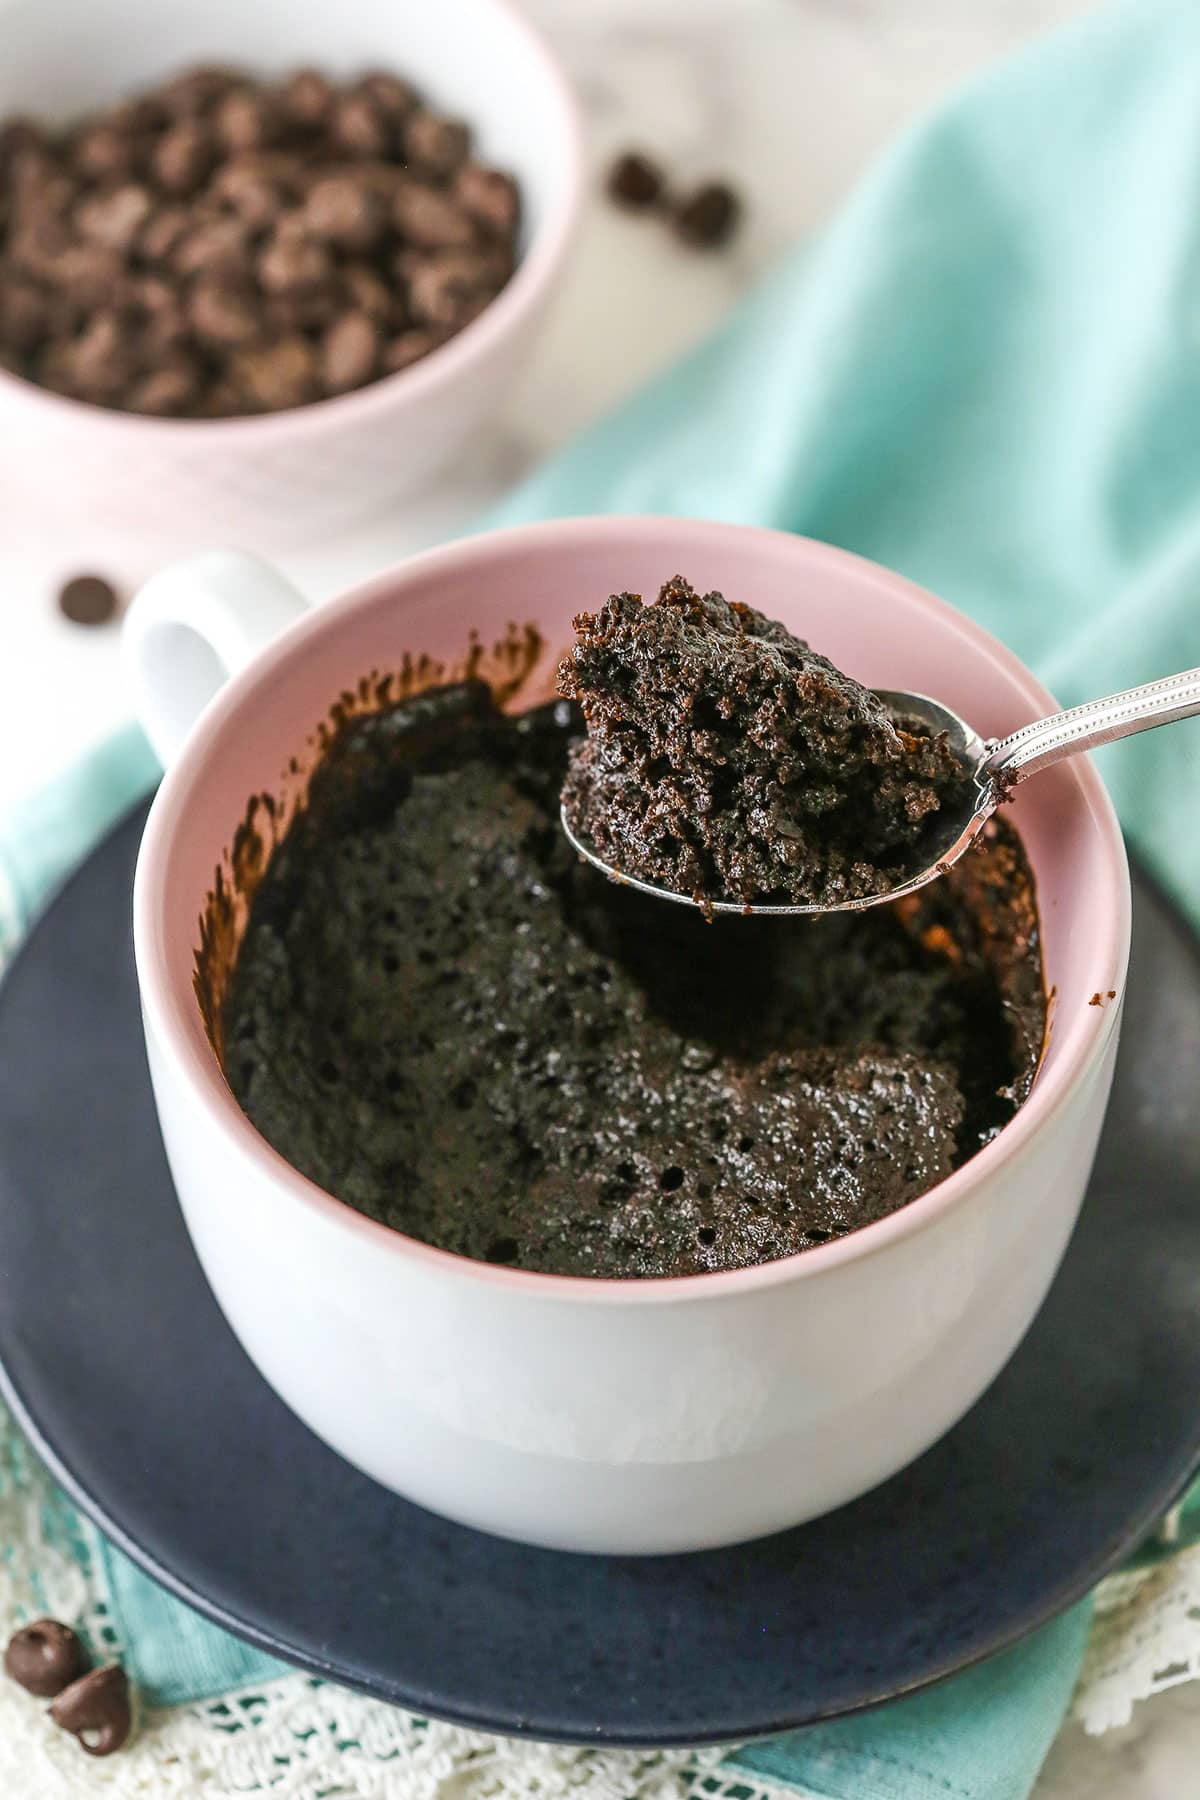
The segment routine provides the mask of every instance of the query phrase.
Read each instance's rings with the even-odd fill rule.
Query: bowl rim
[[[160,451],[193,436],[211,445],[266,449],[293,437],[297,431],[314,432],[370,423],[377,414],[390,410],[398,399],[422,400],[470,373],[493,354],[506,336],[540,305],[564,261],[582,221],[586,173],[585,141],[581,105],[563,66],[544,34],[525,15],[514,0],[475,0],[492,8],[526,44],[555,103],[559,142],[554,148],[561,175],[558,191],[503,288],[475,319],[415,364],[350,391],[267,413],[214,418],[160,417],[111,408],[56,392],[0,364],[0,404],[18,404],[78,431],[157,438]],[[6,16],[0,8],[0,41]]]
[[[206,1036],[199,1044],[190,983],[185,1000],[170,978],[162,900],[172,832],[228,722],[279,659],[314,637],[345,629],[350,617],[443,570],[487,563],[496,549],[536,553],[542,546],[584,534],[614,539],[650,528],[690,550],[737,536],[780,540],[799,550],[811,567],[834,566],[907,599],[1015,678],[1034,704],[1053,710],[1057,703],[1025,665],[992,634],[932,592],[865,557],[796,533],[740,524],[650,515],[606,515],[566,518],[487,531],[409,557],[297,620],[224,686],[197,723],[182,753],[164,776],[146,822],[135,871],[133,909],[135,955],[146,1031],[208,1119],[237,1155],[284,1200],[294,1200],[385,1256],[426,1266],[431,1274],[472,1280],[541,1300],[633,1305],[723,1300],[820,1276],[877,1254],[935,1225],[1005,1167],[1034,1153],[1043,1130],[1098,1066],[1118,1025],[1125,989],[1131,934],[1131,888],[1125,845],[1113,804],[1090,757],[1074,758],[1069,767],[1081,805],[1113,875],[1106,909],[1107,931],[1093,933],[1097,964],[1120,999],[1113,1006],[1081,1008],[1058,1028],[1059,1057],[1053,1069],[1040,1071],[1028,1099],[999,1133],[950,1175],[895,1211],[829,1242],[776,1259],[735,1269],[655,1277],[596,1277],[525,1270],[483,1262],[431,1245],[365,1216],[296,1170],[257,1130],[232,1094]]]

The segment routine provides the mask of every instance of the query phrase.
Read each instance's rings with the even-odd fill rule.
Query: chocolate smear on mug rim
[[[488,646],[473,630],[462,653],[444,660],[424,652],[405,651],[396,667],[389,670],[371,669],[350,689],[342,689],[308,737],[302,750],[289,753],[277,793],[262,791],[248,796],[242,817],[218,863],[198,921],[199,940],[194,953],[193,986],[208,1039],[223,1069],[223,1008],[249,910],[270,861],[305,802],[310,775],[351,727],[367,715],[384,711],[431,688],[474,679],[485,680],[502,710],[516,710],[552,697],[557,657],[546,658],[546,641],[536,624],[510,622],[503,636]]]

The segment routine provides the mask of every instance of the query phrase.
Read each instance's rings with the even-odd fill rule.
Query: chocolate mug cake
[[[569,698],[510,717],[478,679],[435,689],[342,722],[257,890],[222,1012],[223,1067],[233,1092],[256,1127],[294,1166],[347,1204],[394,1229],[467,1257],[541,1271],[606,1278],[685,1275],[755,1264],[826,1242],[894,1211],[948,1175],[1001,1129],[1029,1092],[1040,1054],[1046,1014],[1032,873],[1016,833],[1001,820],[941,881],[894,906],[812,919],[707,920],[610,883],[574,856],[558,824],[560,790],[584,753],[583,715]],[[923,751],[918,780],[937,789],[937,751]]]
[[[893,717],[881,699],[761,612],[716,593],[701,595],[677,575],[649,606],[631,592],[611,596],[599,612],[576,617],[577,641],[560,667],[560,691],[581,704],[589,732],[572,750],[563,803],[574,828],[611,868],[699,900],[830,905],[896,887],[926,824],[947,804],[953,806],[971,779],[943,739]]]

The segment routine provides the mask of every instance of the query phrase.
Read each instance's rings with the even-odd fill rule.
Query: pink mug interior
[[[314,756],[314,734],[340,693],[356,691],[364,675],[400,669],[407,655],[460,665],[473,631],[486,648],[513,626],[536,625],[543,646],[515,702],[530,705],[551,695],[555,662],[571,638],[571,616],[623,588],[650,594],[676,572],[776,617],[867,684],[927,692],[947,701],[984,735],[1001,735],[1054,707],[1051,697],[1009,651],[951,607],[883,568],[814,541],[750,528],[658,518],[597,518],[550,523],[476,537],[418,557],[304,618],[227,686],[208,709],[164,783],[146,831],[136,902],[144,1001],[219,1128],[247,1135],[275,1166],[281,1162],[257,1136],[224,1083],[192,988],[200,915],[251,795],[262,791],[292,805]],[[1018,791],[1008,815],[1023,836],[1036,876],[1051,1019],[1047,1047],[1034,1091],[1016,1119],[963,1169],[891,1218],[802,1256],[810,1267],[866,1251],[968,1191],[974,1175],[1015,1149],[1051,1111],[1108,1036],[1122,995],[1129,938],[1129,885],[1123,844],[1111,804],[1090,761],[1080,758],[1039,776]],[[792,1257],[754,1271],[690,1277],[672,1284],[732,1282],[796,1267]],[[488,1280],[580,1282],[487,1267]],[[417,1248],[398,1234],[368,1226],[394,1247]],[[291,1170],[290,1181],[314,1199],[320,1192]]]

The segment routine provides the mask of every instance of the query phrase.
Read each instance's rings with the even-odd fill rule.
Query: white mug
[[[171,1170],[198,1255],[229,1323],[266,1379],[316,1434],[382,1483],[461,1522],[540,1544],[582,1551],[666,1553],[724,1544],[795,1524],[860,1495],[912,1460],[953,1425],[992,1381],[1028,1328],[1058,1267],[1083,1197],[1112,1079],[1130,936],[1129,876],[1117,821],[1093,766],[1077,758],[1020,790],[1010,811],[1036,870],[1046,973],[1056,998],[1045,1056],[1029,1100],[998,1137],[932,1190],[888,1217],[823,1246],[747,1269],[680,1278],[597,1280],[533,1273],[469,1261],[389,1230],[315,1187],[260,1137],[226,1086],[192,987],[199,919],[251,794],[276,794],[284,822],[312,767],[311,733],[339,692],[412,651],[453,663],[474,627],[486,644],[513,620],[535,624],[544,646],[525,687],[530,703],[548,696],[574,611],[618,589],[652,590],[675,571],[761,606],[867,682],[937,693],[985,734],[1000,735],[1054,704],[1012,654],[945,604],[893,574],[833,548],[771,531],[656,518],[572,520],[480,536],[422,556],[313,612],[277,576],[248,560],[219,555],[154,578],[129,614],[129,653],[143,718],[168,768],[145,831],[135,888],[135,941],[150,1068]]]

